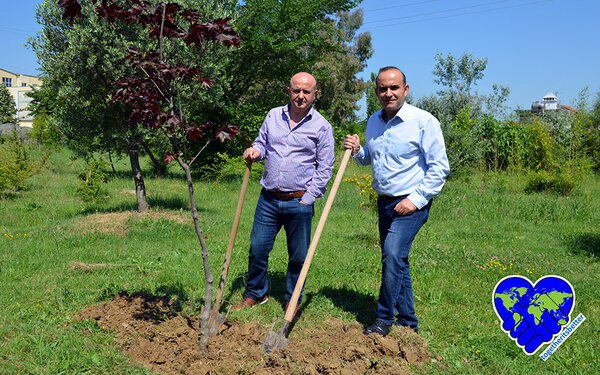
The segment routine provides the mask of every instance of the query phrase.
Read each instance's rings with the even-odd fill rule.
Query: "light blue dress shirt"
[[[446,153],[444,141],[439,121],[431,114],[405,102],[395,116],[387,122],[382,109],[369,118],[367,125],[365,147],[361,146],[359,151],[354,157],[362,165],[372,164],[373,180],[372,186],[379,195],[395,196],[408,195],[408,199],[419,209],[423,207],[434,197],[440,193],[449,172],[449,165]]]

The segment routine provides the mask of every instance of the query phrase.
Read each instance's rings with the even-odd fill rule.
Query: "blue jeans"
[[[288,265],[287,269],[285,301],[289,302],[292,295],[306,256],[310,241],[312,220],[314,213],[314,206],[300,203],[301,198],[297,198],[286,201],[277,198],[264,189],[262,189],[255,211],[249,255],[249,260],[246,295],[258,301],[268,293],[267,271],[269,255],[274,245],[275,238],[282,226],[285,230],[287,239],[288,257]]]
[[[414,330],[418,330],[418,320],[415,314],[409,262],[408,257],[412,243],[418,231],[428,220],[431,201],[424,207],[407,216],[401,216],[393,210],[396,204],[407,196],[403,196],[393,200],[378,199],[379,230],[382,253],[382,279],[376,313],[376,318],[381,320],[388,324],[393,324],[397,317],[396,324],[409,327]]]

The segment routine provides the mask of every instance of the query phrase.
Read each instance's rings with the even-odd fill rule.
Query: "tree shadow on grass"
[[[587,256],[600,260],[600,233],[580,233],[566,236],[564,240],[566,244],[575,254]]]
[[[285,304],[285,290],[286,274],[279,271],[273,272],[269,271],[267,276],[269,287],[268,292],[269,298],[278,301],[283,307]],[[246,279],[247,273],[242,273],[235,278],[231,283],[230,291],[224,296],[224,300],[228,301],[233,304],[234,301],[241,302],[242,297],[245,293],[246,289]],[[218,285],[218,279],[215,278],[215,285]]]
[[[3,200],[12,200],[17,199],[21,197],[21,194],[18,193],[13,191],[5,190],[7,191],[0,191],[0,201]]]
[[[162,285],[151,291],[143,289],[132,293],[125,291],[116,292],[114,286],[110,286],[104,289],[98,299],[100,301],[104,301],[120,299],[126,301],[130,304],[141,302],[141,307],[133,313],[132,317],[136,319],[151,321],[156,324],[162,322],[175,316],[181,312],[185,303],[189,300],[189,296],[183,284],[179,283]]]
[[[189,201],[176,197],[162,198],[164,197],[148,197],[147,200],[151,210],[155,209],[172,210],[177,210],[181,212],[190,213],[190,208]],[[94,204],[90,204],[77,214],[89,215],[87,214],[124,212],[136,212],[138,207],[136,202],[122,202],[114,205]],[[197,207],[198,213],[214,213],[217,211],[198,206]]]
[[[377,299],[373,296],[345,288],[336,288],[326,287],[321,289],[318,293],[331,300],[335,306],[340,308],[355,315],[358,322],[364,325],[372,323],[375,319],[375,309],[377,305]]]
[[[338,288],[326,287],[316,292],[312,292],[304,293],[302,302],[299,308],[300,315],[309,305],[314,297],[320,295],[324,296],[332,301],[334,305],[356,316],[356,320],[363,325],[370,324],[375,318],[375,309],[377,304],[377,300],[374,296],[362,293],[345,288]],[[278,271],[276,272],[268,272],[269,292],[269,298],[277,301],[284,309],[285,305],[285,291],[286,273]],[[235,278],[231,283],[230,292],[223,298],[228,301],[236,300],[238,303],[245,292],[246,284],[246,274],[244,273]]]
[[[165,197],[159,196],[151,195],[146,199],[150,207],[155,208],[167,209],[176,210],[185,210],[186,212],[190,211],[190,205],[189,201],[182,198],[173,196],[169,197]],[[196,207],[199,212],[206,211],[206,210],[200,207]]]

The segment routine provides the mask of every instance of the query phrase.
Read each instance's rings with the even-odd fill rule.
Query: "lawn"
[[[577,186],[568,198],[550,193],[524,194],[526,176],[520,172],[475,173],[453,176],[433,205],[430,218],[416,238],[410,256],[415,300],[421,333],[435,361],[413,369],[416,373],[471,374],[600,374],[600,279],[600,178],[591,176]],[[111,197],[102,204],[86,204],[77,197],[77,172],[85,165],[63,150],[53,152],[43,172],[31,178],[26,191],[1,193],[0,207],[0,374],[72,374],[85,373],[146,374],[150,371],[132,362],[116,348],[111,333],[89,321],[78,321],[73,317],[86,306],[110,299],[122,291],[174,296],[180,301],[183,314],[198,313],[204,293],[202,261],[189,210],[185,179],[173,164],[168,178],[145,177],[151,213],[142,219],[132,213],[136,206],[126,158],[116,161],[117,173],[106,186]],[[314,258],[306,283],[302,317],[295,330],[330,317],[367,324],[373,320],[381,270],[376,214],[360,207],[361,199],[352,183],[342,183]],[[559,275],[569,280],[577,295],[572,317],[582,313],[587,319],[545,363],[538,355],[528,356],[503,332],[492,306],[492,292],[499,279],[512,274],[524,275],[534,282],[544,275]],[[226,249],[243,169],[237,178],[195,183],[201,225],[209,248],[212,274],[218,278]],[[224,300],[235,303],[241,299],[247,265],[247,252],[254,208],[260,188],[254,171],[243,210]],[[287,258],[284,235],[279,236],[270,260],[271,297],[281,302]],[[267,304],[265,308],[231,313],[231,319],[258,322],[266,328],[281,311],[279,304]],[[345,176],[370,172],[352,162]],[[324,198],[317,201],[314,227],[325,202]]]

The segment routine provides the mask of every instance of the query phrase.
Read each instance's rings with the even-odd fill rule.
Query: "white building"
[[[21,126],[28,127],[32,127],[33,118],[28,109],[29,104],[32,99],[25,94],[31,91],[33,87],[41,86],[42,82],[40,78],[36,76],[14,73],[1,68],[0,69],[1,83],[7,87],[15,100],[16,110],[16,114],[17,123]]]

